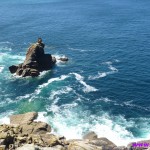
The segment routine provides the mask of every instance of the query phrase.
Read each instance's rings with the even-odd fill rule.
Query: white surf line
[[[87,82],[84,81],[84,77],[77,73],[69,73],[75,76],[76,80],[78,80],[80,84],[82,84],[85,88],[83,90],[85,93],[98,91],[98,89],[96,89],[96,88],[91,86],[85,83]]]
[[[92,76],[91,74],[88,78],[89,80],[93,80],[105,77],[108,75],[113,74],[119,71],[118,70],[118,69],[113,66],[112,67],[112,62],[105,62],[101,64],[107,64],[109,69],[111,70],[107,72],[101,72],[103,73],[99,72],[98,71],[98,75]]]

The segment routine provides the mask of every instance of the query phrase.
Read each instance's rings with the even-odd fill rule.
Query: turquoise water
[[[150,1],[146,0],[142,1],[138,0],[109,0],[105,1],[99,0],[90,1],[76,0],[39,0],[38,2],[34,0],[28,0],[24,1],[18,0],[1,0],[0,11],[0,83],[0,123],[9,122],[8,116],[12,114],[22,113],[32,111],[36,111],[40,114],[38,120],[46,121],[52,125],[55,132],[68,138],[80,138],[88,131],[95,131],[100,137],[104,136],[108,138],[118,145],[124,145],[134,140],[145,139],[150,138],[149,129],[150,131],[150,83],[150,66],[150,45],[149,41],[150,35]],[[20,78],[9,73],[8,69],[9,65],[21,63],[25,58],[26,51],[30,44],[35,42],[38,37],[42,37],[46,45],[45,49],[46,53],[50,53],[58,58],[62,56],[69,56],[69,62],[65,63],[57,62],[56,66],[50,71],[44,72],[37,78]]]

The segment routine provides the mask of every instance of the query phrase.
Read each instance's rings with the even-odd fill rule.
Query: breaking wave
[[[77,73],[69,73],[75,75],[76,80],[78,80],[80,84],[82,84],[84,86],[83,90],[85,93],[98,91],[98,89],[96,89],[96,88],[89,85],[84,81],[84,77]]]
[[[118,69],[116,68],[112,65],[113,63],[109,61],[107,62],[102,63],[102,65],[107,65],[109,70],[111,71],[103,72],[98,72],[98,74],[96,75],[91,75],[87,78],[90,80],[96,80],[97,79],[106,77],[108,75],[113,74],[118,72]],[[120,62],[117,60],[115,60],[115,62]]]
[[[0,73],[3,71],[4,67],[2,66],[0,66]]]

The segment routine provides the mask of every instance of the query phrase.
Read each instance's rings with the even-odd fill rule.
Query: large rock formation
[[[0,126],[0,150],[145,150],[149,148],[150,140],[136,142],[140,144],[138,144],[134,147],[132,147],[134,143],[130,143],[127,147],[121,146],[117,147],[114,143],[103,137],[99,139],[95,132],[90,132],[83,137],[83,139],[66,140],[66,138],[62,136],[57,136],[51,133],[51,126],[46,123],[37,121],[35,121],[39,113],[33,112],[30,113],[22,114],[18,115],[14,115],[10,116],[10,124],[8,125],[4,124]]]
[[[56,61],[55,57],[52,57],[51,54],[46,54],[44,53],[44,49],[41,45],[36,43],[29,47],[28,51],[27,52],[26,57],[23,63],[18,65],[13,65],[9,67],[10,72],[12,73],[16,73],[18,75],[23,77],[30,76],[34,77],[39,75],[40,73],[41,72],[45,70],[50,70],[56,62]]]

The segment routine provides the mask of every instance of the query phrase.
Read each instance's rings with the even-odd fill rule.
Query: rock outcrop
[[[130,143],[127,147],[123,146],[118,147],[112,142],[106,138],[103,137],[99,138],[98,137],[95,132],[90,132],[85,135],[82,139],[66,140],[66,138],[62,136],[58,136],[51,133],[51,126],[46,123],[34,120],[38,117],[38,113],[34,112],[24,114],[10,116],[10,124],[5,125],[7,124],[0,125],[0,150],[143,150],[148,149],[147,145],[144,145],[140,147],[132,147],[134,143]],[[148,141],[140,141],[137,143],[145,143],[150,144],[150,140],[146,140]]]
[[[11,73],[15,73],[20,76],[24,77],[29,76],[35,77],[39,75],[40,73],[41,72],[45,70],[49,70],[53,67],[56,62],[56,58],[51,56],[51,54],[46,54],[44,53],[44,49],[41,45],[36,43],[29,47],[28,51],[27,52],[26,57],[23,63],[22,63],[18,65],[13,65],[9,67],[9,69]]]

